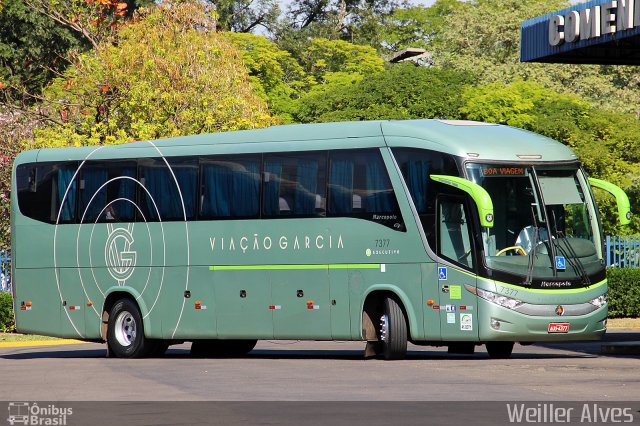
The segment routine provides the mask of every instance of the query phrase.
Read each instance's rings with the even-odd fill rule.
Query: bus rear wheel
[[[195,356],[210,357],[232,357],[243,356],[249,353],[257,345],[257,340],[222,340],[212,339],[210,340],[196,340],[192,342],[191,351],[191,355]]]
[[[512,351],[514,346],[514,342],[498,341],[493,342],[486,342],[486,348],[490,358],[495,359],[507,359],[511,357]]]
[[[135,303],[128,299],[119,299],[113,306],[110,311],[107,332],[107,342],[110,355],[121,358],[137,358],[147,356],[153,345],[145,336],[142,319],[138,308]]]
[[[383,312],[380,318],[380,324],[379,328],[381,349],[381,354],[385,360],[400,360],[406,358],[407,344],[407,330],[406,321],[402,309],[394,298],[388,297],[384,299]]]

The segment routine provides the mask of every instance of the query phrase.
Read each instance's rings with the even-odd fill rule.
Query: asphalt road
[[[449,355],[445,348],[410,346],[406,361],[363,360],[363,342],[293,342],[261,341],[247,357],[234,359],[190,358],[188,344],[172,346],[163,358],[126,360],[105,357],[105,346],[96,344],[32,347],[0,348],[0,378],[5,401],[119,401],[135,408],[139,401],[373,401],[378,403],[362,406],[370,415],[386,401],[450,401],[458,403],[478,401],[571,401],[636,402],[640,401],[640,356],[601,355],[601,346],[612,341],[640,341],[640,332],[609,332],[604,342],[516,346],[512,358],[507,360],[490,360],[483,347],[478,347],[474,355]],[[483,408],[476,403],[467,406],[470,410]],[[296,405],[298,410],[309,412],[309,407]],[[640,409],[634,419],[640,425]],[[145,420],[141,424],[161,424]],[[151,405],[150,412],[161,414]],[[234,424],[227,418],[222,424]],[[494,420],[485,424],[500,424]]]

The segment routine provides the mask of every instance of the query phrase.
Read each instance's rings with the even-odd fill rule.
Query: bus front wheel
[[[388,297],[384,300],[383,312],[380,318],[380,326],[379,330],[380,334],[381,354],[385,360],[399,360],[405,358],[407,349],[407,326],[403,311],[395,299]]]
[[[507,359],[511,357],[512,351],[514,346],[514,342],[500,341],[493,342],[486,342],[486,348],[490,358],[495,359]]]
[[[135,303],[128,299],[120,299],[111,308],[108,322],[107,337],[108,350],[110,355],[120,358],[136,358],[146,356],[151,348],[151,342],[145,338],[142,320],[139,310]]]

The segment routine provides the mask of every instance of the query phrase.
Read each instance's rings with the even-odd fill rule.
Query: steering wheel
[[[496,254],[496,256],[499,256],[510,250],[515,250],[519,255],[526,256],[526,252],[522,246],[512,246],[499,250]]]

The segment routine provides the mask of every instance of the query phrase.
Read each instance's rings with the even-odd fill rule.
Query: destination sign
[[[506,166],[502,167],[494,166],[484,166],[482,169],[482,173],[484,177],[499,176],[525,176],[525,167],[510,167]]]

